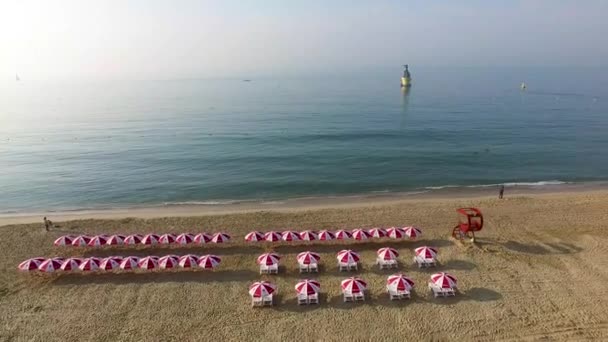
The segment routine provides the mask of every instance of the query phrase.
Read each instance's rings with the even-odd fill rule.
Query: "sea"
[[[605,68],[545,67],[410,67],[414,85],[407,90],[400,87],[401,68],[369,68],[361,71],[251,77],[235,78],[210,78],[139,80],[28,80],[26,73],[20,79],[0,82],[0,214],[192,204],[216,205],[244,201],[274,201],[304,197],[346,196],[397,192],[418,193],[447,188],[529,185],[545,186],[608,180],[608,73]],[[525,92],[519,88],[522,82],[527,84]]]

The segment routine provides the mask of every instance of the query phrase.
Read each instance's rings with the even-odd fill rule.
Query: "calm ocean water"
[[[22,75],[22,82],[6,82],[0,85],[0,213],[195,202],[213,203],[234,200],[273,200],[292,197],[355,194],[392,191],[416,191],[449,185],[459,186],[526,182],[582,182],[608,179],[608,73],[601,69],[542,68],[494,69],[411,68],[415,84],[407,94],[399,88],[400,69],[344,75],[252,79],[252,83],[239,80],[171,80],[107,82],[35,82]],[[528,91],[519,91],[520,81],[527,81]]]

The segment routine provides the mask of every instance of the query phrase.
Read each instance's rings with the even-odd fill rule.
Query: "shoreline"
[[[294,198],[281,200],[258,201],[254,200],[246,200],[215,204],[175,204],[140,206],[119,208],[48,211],[0,214],[0,226],[41,222],[43,216],[48,216],[52,220],[58,222],[85,219],[120,219],[129,217],[145,219],[168,217],[187,217],[259,212],[293,212],[334,208],[350,208],[397,204],[412,201],[463,200],[484,199],[496,197],[497,193],[497,186],[464,187],[447,187],[439,189],[426,190],[407,192],[394,192],[354,195]],[[506,187],[505,198],[516,196],[532,196],[588,193],[608,191],[608,182],[589,182],[587,183],[572,183],[541,185],[521,185]]]

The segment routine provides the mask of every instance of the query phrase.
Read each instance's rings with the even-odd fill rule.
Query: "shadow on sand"
[[[559,242],[561,243],[543,243],[542,245],[538,244],[527,244],[515,241],[510,240],[502,244],[506,249],[516,252],[530,254],[546,255],[555,254],[573,254],[581,252],[583,249],[574,245],[567,243]]]

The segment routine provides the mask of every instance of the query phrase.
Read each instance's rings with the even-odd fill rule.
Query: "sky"
[[[0,0],[0,78],[14,78],[16,72],[24,79],[146,79],[249,77],[343,71],[347,72],[394,67],[407,63],[418,66],[605,66],[608,62],[608,19],[608,0],[474,0],[464,1],[406,0],[396,1],[238,0],[207,1],[107,0],[39,0]]]

